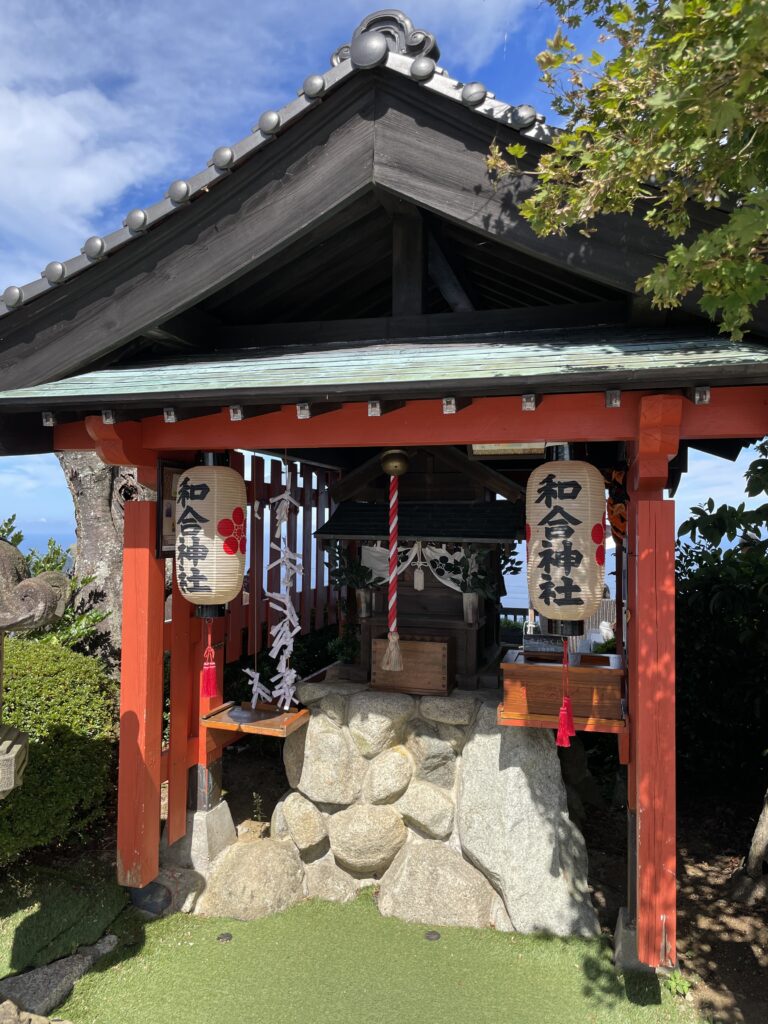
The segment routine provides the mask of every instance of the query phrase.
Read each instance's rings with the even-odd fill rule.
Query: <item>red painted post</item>
[[[637,659],[635,670],[632,724],[634,732],[637,833],[637,934],[639,959],[651,966],[673,966],[676,962],[676,790],[675,757],[675,531],[674,502],[637,498],[636,582],[637,588]]]
[[[676,802],[675,747],[675,540],[674,502],[662,500],[670,460],[678,449],[685,402],[680,395],[643,395],[639,409],[637,441],[632,447],[629,479],[628,530],[628,607],[630,615],[627,640],[629,661],[630,741],[629,796],[632,848],[630,855],[635,890],[630,896],[630,911],[635,904],[638,956],[648,966],[673,966],[676,961]]]
[[[161,745],[162,737],[164,582],[164,563],[155,556],[156,504],[152,502],[128,502],[125,507],[123,578],[123,605],[117,843],[117,874],[120,885],[142,888],[154,880],[159,872]]]
[[[168,779],[168,809],[167,832],[169,845],[185,836],[188,787],[188,743],[190,731],[190,710],[192,702],[192,690],[196,677],[192,669],[192,627],[194,623],[194,606],[181,596],[174,570],[172,598],[171,640],[170,659],[170,705]]]

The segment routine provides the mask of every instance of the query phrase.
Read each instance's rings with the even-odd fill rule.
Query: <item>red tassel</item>
[[[569,737],[575,736],[576,734],[573,715],[572,704],[570,697],[566,695],[563,700],[563,708],[565,709],[566,717],[566,723]]]
[[[568,711],[564,700],[559,713],[559,719],[556,740],[556,746],[566,748],[570,747],[570,736],[568,728]]]
[[[570,738],[576,735],[573,713],[572,704],[569,694],[569,647],[567,638],[563,638],[563,665],[562,678],[563,700],[562,709],[565,713],[567,733]]]
[[[212,619],[208,618],[206,621],[207,625],[207,646],[204,652],[202,679],[202,696],[206,698],[215,698],[218,694],[218,686],[215,653],[212,643]]]

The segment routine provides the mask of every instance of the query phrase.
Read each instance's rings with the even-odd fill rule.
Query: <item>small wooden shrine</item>
[[[86,240],[79,255],[47,264],[38,280],[5,288],[0,306],[0,451],[5,454],[92,449],[108,464],[137,466],[143,483],[161,486],[159,500],[126,505],[118,822],[119,881],[141,888],[158,876],[161,784],[168,781],[168,840],[184,836],[187,807],[206,809],[218,802],[222,749],[245,728],[223,700],[223,665],[262,649],[287,606],[274,610],[281,569],[270,553],[275,503],[287,489],[297,509],[282,534],[290,551],[303,551],[304,579],[290,600],[299,631],[338,621],[339,606],[323,566],[321,546],[333,540],[387,543],[386,492],[379,465],[384,450],[411,452],[417,471],[403,476],[401,536],[409,544],[502,546],[523,536],[525,487],[544,458],[544,443],[562,442],[624,492],[625,523],[619,534],[618,666],[571,666],[572,701],[590,705],[579,719],[613,719],[620,699],[622,758],[628,763],[629,907],[641,960],[652,966],[676,963],[674,504],[670,499],[692,447],[733,459],[744,444],[768,433],[768,312],[760,308],[748,339],[733,344],[702,318],[693,298],[672,315],[651,313],[634,285],[657,261],[660,241],[638,216],[603,217],[594,234],[536,238],[515,205],[536,183],[526,176],[514,195],[491,183],[484,163],[491,144],[526,143],[525,168],[532,170],[552,135],[533,106],[499,101],[478,82],[458,82],[442,66],[435,38],[395,10],[368,16],[325,69],[304,78],[297,98],[260,116],[254,133],[215,149],[207,166],[172,184],[154,204],[130,211],[117,231]],[[245,477],[247,585],[211,626],[216,670],[203,687],[205,627],[174,581],[170,620],[165,620],[166,508],[174,510],[173,476],[207,460],[222,460]],[[472,629],[465,628],[461,597],[426,574],[424,589],[399,588],[404,633],[451,638],[457,678],[477,677],[497,638],[493,602],[483,606]],[[560,666],[506,659],[502,716],[528,716],[524,724],[554,728]],[[170,740],[163,746],[163,653],[170,655]],[[388,630],[381,611],[367,623],[366,652]],[[693,230],[717,217],[717,211],[692,211]],[[590,704],[598,671],[606,681],[596,707]],[[279,459],[292,469],[287,483]]]

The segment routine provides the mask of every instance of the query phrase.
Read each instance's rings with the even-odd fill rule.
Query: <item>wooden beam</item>
[[[429,275],[437,286],[445,300],[454,312],[474,312],[474,306],[454,271],[433,233],[428,232],[428,263]]]
[[[210,349],[215,342],[217,334],[225,325],[219,318],[212,315],[198,305],[195,309],[190,309],[178,314],[159,324],[157,328],[147,332],[149,337],[162,336],[181,342],[188,347]]]
[[[117,846],[117,871],[119,883],[129,887],[143,888],[157,877],[159,867],[160,819],[160,764],[162,739],[164,563],[155,558],[156,502],[128,502],[125,506],[123,588],[122,660],[121,666]]]
[[[332,484],[330,490],[330,495],[334,502],[339,503],[349,499],[368,483],[384,473],[381,467],[381,451],[376,454],[351,471],[345,474]]]
[[[471,405],[472,399],[466,397],[446,396],[442,398],[442,410],[444,415],[455,415]]]
[[[259,264],[218,291],[211,301],[214,305],[214,316],[220,307],[230,307],[239,296],[267,286],[271,298],[274,293],[279,299],[284,297],[288,289],[293,265],[300,262],[304,264],[309,253],[316,254],[316,260],[311,260],[307,268],[309,272],[324,266],[333,265],[348,253],[350,236],[356,232],[360,223],[381,212],[381,206],[373,190],[362,193],[352,202],[339,209],[332,218],[323,220],[310,227],[295,240],[270,257],[267,263]],[[280,288],[276,287],[281,280],[285,284]]]
[[[511,501],[517,501],[525,495],[525,489],[516,483],[484,464],[464,454],[453,446],[435,446],[427,448],[429,452],[438,460],[450,468],[470,478],[489,490],[506,498]]]
[[[206,415],[218,410],[214,406],[200,407],[188,406],[186,405],[182,406],[169,404],[164,405],[162,415],[165,423],[176,423]]]
[[[616,214],[595,218],[596,232],[587,239],[575,228],[568,229],[563,236],[537,236],[519,212],[522,201],[532,194],[536,186],[535,167],[546,146],[526,139],[527,156],[521,162],[522,172],[513,189],[497,187],[487,172],[486,159],[490,144],[495,140],[502,149],[507,143],[520,142],[517,132],[475,116],[470,110],[455,109],[449,118],[439,98],[425,93],[419,95],[418,111],[414,110],[414,97],[408,94],[408,84],[393,78],[378,90],[376,109],[374,174],[378,189],[466,227],[554,266],[566,267],[579,275],[634,295],[637,279],[650,271],[659,261],[659,236],[644,220],[642,207],[634,215]],[[716,212],[692,206],[693,225],[683,239],[691,241],[702,227],[722,223]],[[756,320],[760,330],[768,331],[768,303],[760,303]],[[683,308],[701,316],[696,296],[683,299]]]
[[[388,401],[383,401],[379,399],[368,399],[368,417],[380,417],[388,414],[396,409],[403,407],[404,402]]]
[[[639,492],[659,492],[667,486],[670,460],[677,454],[679,448],[683,407],[682,395],[645,395],[640,402],[639,410],[638,439],[630,467],[631,485]]]
[[[93,441],[93,447],[104,463],[111,465],[128,465],[141,467],[154,466],[156,461],[156,454],[144,448],[142,440],[142,423],[133,421],[116,424],[105,424],[101,416],[87,416],[84,421],[86,430]]]
[[[339,448],[487,444],[514,441],[537,443],[552,437],[567,437],[571,442],[634,441],[637,436],[641,400],[650,396],[641,391],[623,391],[621,408],[606,409],[602,390],[587,393],[543,395],[536,412],[522,412],[519,396],[477,397],[460,416],[445,416],[439,399],[412,400],[384,417],[369,417],[367,401],[345,402],[337,410],[311,421],[297,421],[293,404],[251,421],[231,423],[227,411],[177,424],[164,424],[161,417],[152,417],[135,426],[139,428],[140,452],[153,455],[189,452],[205,447],[217,450],[248,449],[256,451],[294,449],[305,450]],[[761,437],[768,433],[768,386],[713,388],[711,405],[699,406],[683,401],[680,437],[702,442],[713,439]],[[83,422],[58,425],[53,432],[53,450],[93,450],[96,444]],[[135,425],[125,424],[111,429],[122,430]],[[125,458],[123,464],[136,464]]]
[[[442,339],[451,336],[504,334],[546,328],[566,328],[622,324],[626,318],[626,304],[622,302],[590,302],[580,303],[464,312],[272,324],[248,324],[224,327],[211,339],[215,350],[229,351],[233,349],[293,346],[344,345],[351,343],[434,338]]]
[[[238,422],[278,411],[282,407],[274,405],[246,405],[239,404],[227,406],[227,409],[231,422]]]
[[[394,214],[392,222],[392,250],[393,254],[392,275],[392,316],[422,315],[424,311],[424,301],[426,258],[424,225],[419,210],[405,209]]]

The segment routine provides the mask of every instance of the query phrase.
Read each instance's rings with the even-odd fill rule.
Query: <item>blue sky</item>
[[[62,0],[38,5],[30,0],[3,0],[0,24],[0,165],[4,177],[0,196],[0,288],[34,280],[48,261],[75,255],[87,236],[115,229],[129,210],[159,199],[171,181],[203,167],[216,147],[247,135],[262,111],[290,100],[307,74],[327,69],[331,52],[350,38],[353,28],[376,4],[338,0],[332,5],[286,0],[278,5],[233,0],[223,5],[194,0]],[[549,5],[526,0],[415,0],[405,6],[415,25],[436,34],[442,51],[441,64],[460,80],[479,79],[500,97],[516,103],[528,102],[549,115],[548,98],[538,83],[535,57],[556,25]],[[72,505],[55,456],[0,459],[0,518],[16,511],[21,526],[35,543],[49,533],[64,539],[74,534]],[[681,510],[711,494],[718,502],[742,498],[745,455],[735,464],[693,454],[690,473],[677,494]],[[586,27],[577,39],[586,50],[594,46],[594,33]]]

